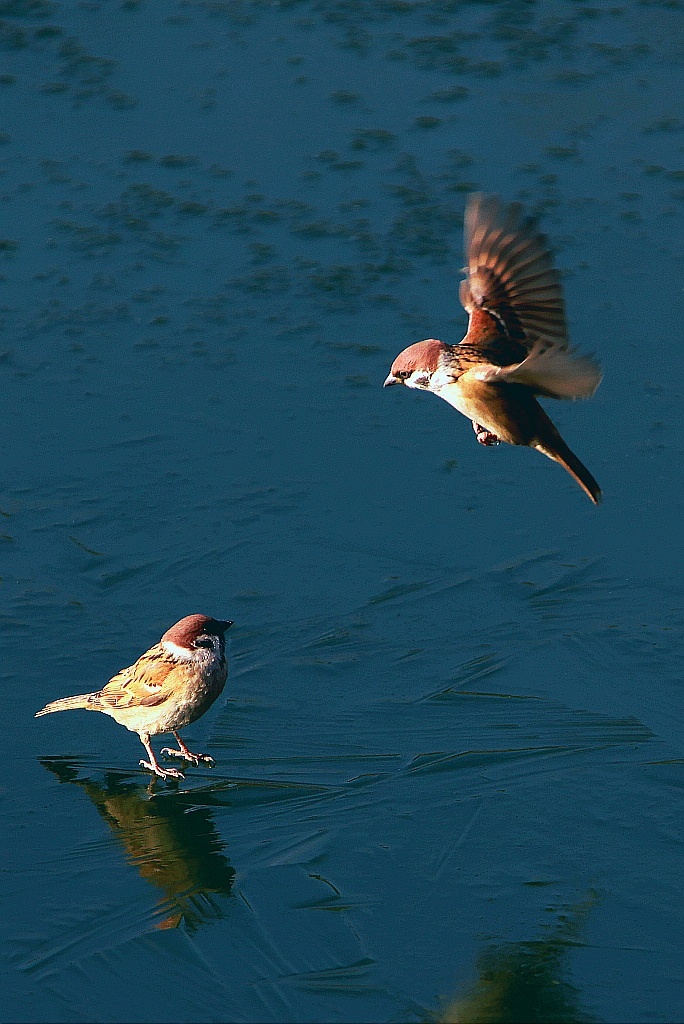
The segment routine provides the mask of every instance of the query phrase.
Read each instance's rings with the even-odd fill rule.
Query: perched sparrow
[[[471,420],[478,440],[485,445],[505,443],[530,446],[563,466],[596,505],[602,493],[594,477],[568,447],[534,396],[573,399],[591,397],[602,379],[596,360],[569,349],[560,277],[553,264],[546,238],[536,231],[531,221],[523,218],[520,203],[504,204],[495,196],[475,194],[469,198],[465,216],[466,279],[460,285],[460,299],[469,316],[468,332],[460,343],[452,346],[431,338],[410,346],[398,355],[383,386],[399,384],[434,392]]]
[[[163,635],[160,642],[152,647],[131,666],[119,672],[100,691],[55,700],[37,713],[36,717],[54,712],[81,708],[105,713],[130,730],[138,734],[150,760],[141,760],[139,765],[161,777],[183,778],[182,773],[174,768],[162,768],[157,761],[150,743],[150,737],[161,733],[172,732],[180,749],[163,748],[162,755],[181,758],[194,765],[204,762],[213,765],[213,759],[207,755],[191,753],[176,731],[198,719],[222,693],[227,675],[224,633],[233,623],[194,613],[181,619]]]

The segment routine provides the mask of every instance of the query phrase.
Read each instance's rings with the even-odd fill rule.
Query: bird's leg
[[[162,749],[161,754],[167,757],[178,757],[183,759],[196,766],[202,762],[213,768],[215,761],[211,756],[191,752],[181,738],[178,732],[174,730],[173,734],[177,741],[179,746],[178,750],[166,747]]]
[[[158,763],[151,745],[149,736],[141,733],[140,738],[145,748],[150,761],[140,760],[140,766],[162,778],[172,777],[170,778],[184,779],[184,775],[178,770],[171,768],[162,768]]]
[[[472,425],[478,442],[486,446],[495,446],[500,443],[500,439],[493,433],[486,428],[482,426],[475,421],[472,421]]]

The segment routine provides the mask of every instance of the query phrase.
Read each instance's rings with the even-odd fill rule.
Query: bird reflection
[[[178,927],[182,920],[191,931],[203,923],[223,916],[222,902],[216,896],[230,896],[236,872],[222,852],[225,846],[214,825],[210,809],[183,800],[180,794],[155,798],[137,782],[129,781],[120,775],[107,775],[103,785],[88,778],[81,778],[74,762],[59,758],[41,759],[41,764],[56,775],[61,782],[75,784],[85,791],[122,846],[128,861],[135,866],[141,876],[165,894],[156,911],[160,917],[155,927],[164,929]]]
[[[431,1018],[435,1024],[533,1024],[589,1024],[599,1019],[582,1009],[580,992],[567,980],[568,971],[567,958],[570,949],[582,944],[577,935],[597,897],[592,891],[583,902],[558,915],[554,926],[546,936],[531,941],[504,943],[490,946],[481,953],[476,964],[477,980],[465,995],[457,998]]]

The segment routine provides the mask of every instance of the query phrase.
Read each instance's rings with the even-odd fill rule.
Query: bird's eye
[[[213,642],[211,637],[205,634],[199,636],[193,641],[193,645],[197,648],[213,648]]]
[[[405,370],[403,371],[397,371],[396,376],[402,379],[406,379],[411,376],[411,371]]]

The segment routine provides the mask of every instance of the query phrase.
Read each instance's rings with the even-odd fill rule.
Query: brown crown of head
[[[234,624],[229,620],[218,620],[202,614],[193,614],[183,618],[166,631],[161,639],[172,643],[180,647],[191,648],[194,641],[202,634],[211,634],[222,636],[228,628]]]
[[[392,365],[391,370],[392,375],[412,373],[417,369],[433,372],[438,368],[440,356],[449,348],[442,342],[435,339],[428,339],[409,346],[399,354]]]

